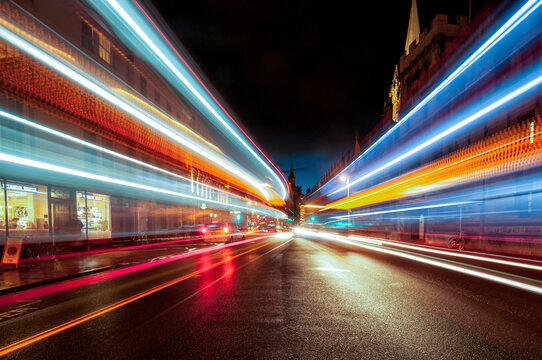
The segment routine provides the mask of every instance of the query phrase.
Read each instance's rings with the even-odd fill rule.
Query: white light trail
[[[242,138],[224,119],[195,88],[187,79],[149,37],[136,22],[116,0],[106,0],[109,5],[113,8],[132,29],[159,58],[168,68],[182,83],[219,122],[251,153],[278,182],[283,193],[282,198],[285,199],[287,195],[287,190],[279,177],[267,164],[253,149],[250,145],[245,142]]]
[[[80,74],[56,59],[42,51],[0,26],[0,37],[21,50],[52,68],[112,104],[161,133],[167,136],[182,145],[207,159],[235,175],[240,179],[246,181],[260,191],[266,200],[269,200],[269,194],[262,185],[248,174],[214,155],[213,153],[172,131],[150,117],[114,95],[100,86],[95,80],[91,80]]]
[[[335,216],[331,218],[340,219],[355,217],[358,217],[383,214],[402,212],[418,210],[424,209],[428,209],[446,207],[456,206],[473,203],[471,202],[455,202],[451,203],[421,206],[405,208],[377,211],[373,212],[359,213],[347,215]]]
[[[315,233],[304,229],[296,229],[296,233],[303,235],[322,237],[323,239],[327,238],[341,242],[350,245],[363,248],[372,251],[388,254],[441,268],[472,276],[527,291],[542,295],[542,286],[530,284],[498,275],[492,269],[486,269],[488,272],[481,271],[470,267],[466,264],[463,266],[441,260],[411,254],[400,251],[378,246],[361,244],[357,242],[353,242],[344,237],[333,234],[322,232]]]
[[[542,76],[537,76],[536,78],[523,85],[486,107],[478,111],[459,122],[419,145],[406,152],[383,165],[350,182],[348,186],[351,186],[360,182],[396,164],[417,153],[469,124],[495,110],[513,100],[528,91],[534,88],[542,83]],[[346,186],[331,193],[330,196],[346,188]]]
[[[18,165],[22,165],[54,172],[97,181],[124,186],[132,188],[150,191],[174,196],[189,199],[201,201],[208,203],[212,203],[224,206],[237,208],[252,211],[270,216],[276,216],[276,214],[272,214],[268,212],[261,210],[233,204],[225,204],[219,201],[209,199],[202,197],[195,196],[182,193],[165,189],[114,178],[78,170],[34,160],[8,154],[0,153],[0,161],[2,161]]]
[[[432,247],[411,245],[399,242],[381,240],[377,242],[381,245],[386,245],[414,250],[454,257],[476,260],[481,261],[522,268],[539,271],[542,271],[542,266],[519,262],[517,261],[503,260],[485,256],[475,255],[471,253],[460,252],[452,250],[442,250]],[[369,238],[351,235],[348,238],[355,240],[372,244],[375,244],[375,240]],[[489,254],[483,254],[485,255],[492,256]]]
[[[540,0],[529,0],[500,28],[452,73],[445,79],[400,120],[397,124],[390,129],[379,138],[346,168],[337,174],[334,178],[342,174],[355,163],[362,158],[406,121],[412,117],[416,113],[454,80],[478,60],[493,47],[536,10],[542,3]],[[355,183],[350,183],[332,192],[331,191],[330,195],[340,192],[353,185]]]

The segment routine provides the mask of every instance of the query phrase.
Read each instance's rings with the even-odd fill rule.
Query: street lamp
[[[347,188],[347,201],[349,201],[350,194],[349,187],[349,176],[348,176],[344,174],[342,175],[341,175],[339,179],[340,181],[345,183]],[[350,224],[350,208],[347,208],[347,221],[348,227]]]

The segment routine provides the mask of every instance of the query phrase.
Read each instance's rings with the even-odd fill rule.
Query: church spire
[[[291,162],[291,168],[290,173],[288,179],[289,182],[292,183],[295,187],[295,178],[296,180],[294,173],[293,162]]]
[[[410,14],[406,40],[405,47],[405,51],[408,56],[409,52],[409,48],[411,44],[415,41],[417,43],[419,42],[420,26],[419,28],[418,12],[417,7],[416,0],[412,0]]]

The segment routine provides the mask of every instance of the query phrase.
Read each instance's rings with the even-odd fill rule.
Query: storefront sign
[[[14,183],[6,182],[6,189],[9,190],[22,191],[36,193],[38,192],[38,187],[36,186],[31,185]]]
[[[82,192],[80,196],[89,200],[102,201],[104,200],[103,197],[95,194],[86,194],[86,197]]]
[[[23,238],[8,238],[7,241],[2,259],[2,264],[13,264],[18,265],[19,260],[21,252],[23,242]]]

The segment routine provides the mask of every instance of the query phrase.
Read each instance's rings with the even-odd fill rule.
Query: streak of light
[[[329,272],[350,272],[350,270],[345,269],[341,269],[325,267],[317,267],[319,268],[314,268],[313,270]]]
[[[515,261],[505,260],[488,257],[493,255],[481,253],[486,256],[475,255],[474,253],[468,253],[461,251],[461,252],[453,250],[441,250],[433,247],[425,246],[419,246],[406,244],[399,242],[395,242],[383,240],[380,240],[379,243],[391,246],[404,248],[419,251],[426,252],[448,256],[456,257],[475,260],[495,263],[503,265],[523,268],[538,271],[542,271],[542,265],[536,265]],[[354,235],[350,235],[348,238],[358,241],[373,244],[375,243],[373,239],[358,236]]]
[[[112,252],[123,251],[153,247],[167,245],[172,245],[187,242],[201,241],[215,238],[219,239],[221,238],[225,238],[225,235],[208,235],[204,236],[189,238],[185,238],[181,239],[164,241],[130,246],[118,247],[85,251],[71,252],[48,256],[42,256],[34,258],[28,258],[20,259],[19,262],[21,263],[37,261],[50,260],[72,257],[89,255],[105,253]],[[246,235],[253,233],[254,232],[247,232]]]
[[[265,188],[261,186],[259,182],[254,179],[250,175],[195,143],[164,126],[133,106],[117,97],[98,84],[99,82],[92,80],[77,72],[58,60],[38,49],[9,31],[5,27],[0,27],[0,37],[14,46],[47,65],[110,103],[118,107],[130,115],[189,149],[214,163],[235,175],[239,178],[246,181],[260,191],[266,200],[269,200],[269,195]]]
[[[194,181],[194,180],[152,165],[111,150],[94,144],[50,128],[44,126],[23,118],[4,111],[0,109],[0,116],[5,118],[34,128],[47,133],[93,149],[133,163],[174,177],[192,183],[223,193],[227,194],[230,196],[235,197],[244,201],[245,198],[236,194],[224,190],[204,183]]]
[[[333,234],[322,232],[314,232],[303,229],[297,229],[296,232],[302,235],[315,236],[325,239],[330,239],[350,245],[363,248],[369,250],[404,258],[418,262],[449,270],[487,280],[504,285],[531,292],[542,296],[542,287],[507,278],[495,273],[487,273],[473,268],[466,264],[463,266],[457,265],[457,263],[450,263],[443,259],[438,260],[434,258],[423,257],[423,255],[416,255],[398,250],[366,244],[362,244],[358,242],[354,242],[345,237]],[[490,268],[484,270],[493,271]]]
[[[122,95],[126,96],[140,104],[157,115],[183,130],[184,131],[189,133],[216,150],[221,151],[218,147],[210,142],[188,127],[184,125],[175,119],[166,114],[162,111],[151,104],[125,90],[121,89],[114,89],[114,91]]]
[[[107,306],[57,326],[4,347],[0,349],[0,356],[3,356],[61,332],[117,309],[140,299],[186,280],[228,262],[234,259],[252,252],[269,245],[269,242],[263,244],[208,266],[149,289]]]
[[[278,176],[267,164],[241,137],[224,119],[179,70],[172,62],[158,47],[136,22],[116,0],[105,0],[123,20],[155,54],[160,60],[181,82],[198,100],[244,147],[263,165],[265,169],[271,173],[278,181],[281,187],[283,193],[282,198],[285,199],[287,195],[286,187]],[[268,194],[264,191],[262,192],[267,200]],[[260,187],[256,187],[261,191]]]
[[[213,251],[240,245],[269,238],[270,234],[232,243],[216,245],[193,251],[183,253],[169,257],[160,259],[154,261],[125,267],[98,274],[91,275],[86,277],[53,284],[11,294],[0,297],[0,307],[6,306],[17,302],[29,300],[65,291],[82,286],[132,273],[182,259],[208,253]]]
[[[445,165],[429,171],[422,171],[429,166],[424,166],[419,170],[414,170],[408,173],[390,181],[357,194],[351,195],[349,200],[343,201],[342,199],[325,206],[319,206],[325,210],[336,208],[352,208],[384,201],[385,200],[390,200],[412,195],[436,190],[440,188],[455,185],[462,183],[459,178],[451,184],[450,183],[442,184],[435,184],[434,179],[426,179],[425,183],[429,180],[432,184],[424,187],[420,186],[420,179],[429,175],[438,173],[443,170],[448,169],[460,164],[465,163],[496,151],[516,145],[521,146],[521,142],[525,140],[531,140],[541,134],[542,132],[536,132],[523,137],[477,153],[473,155]],[[381,197],[377,199],[361,202],[362,199],[370,197],[405,184],[417,180],[415,189],[403,190],[403,194],[399,193],[394,197]],[[486,169],[496,166],[494,162],[489,162],[484,165]],[[479,174],[480,168],[471,171]],[[454,173],[448,176],[457,177]],[[405,180],[397,182],[397,180],[406,178]],[[508,160],[517,160],[515,157]],[[305,207],[313,207],[310,205],[305,205]],[[418,173],[415,177],[411,175]],[[381,186],[391,184],[391,185],[383,187]],[[535,166],[533,163],[528,165]],[[510,154],[514,151],[509,151]],[[348,204],[350,206],[343,206]]]
[[[457,206],[472,203],[470,202],[453,202],[455,203],[450,203],[430,205],[411,207],[397,209],[377,211],[372,212],[356,213],[348,215],[335,216],[331,218],[340,219],[348,218],[384,214],[389,213],[393,213],[411,211],[425,209],[439,208],[446,207]]]
[[[276,237],[278,239],[289,239],[293,237],[295,235],[291,232],[287,232],[289,233],[279,233],[273,236]]]
[[[497,109],[536,87],[542,83],[542,75],[538,75],[537,77],[516,89],[510,92],[505,96],[462,120],[457,122],[452,126],[433,137],[430,138],[422,143],[390,161],[350,182],[349,186],[356,184],[408,158],[433,144],[450,135],[462,128],[479,119],[491,112]],[[345,188],[344,187],[331,193],[330,196]]]
[[[136,5],[155,29],[166,42],[171,49],[179,58],[186,67],[192,74],[200,84],[218,105],[221,109],[245,136],[258,150],[272,166],[280,176],[283,181],[283,183],[277,178],[275,173],[271,171],[271,174],[278,180],[280,185],[283,193],[282,197],[284,201],[288,194],[286,189],[283,184],[287,184],[287,181],[285,177],[282,173],[277,167],[265,154],[257,145],[252,139],[234,119],[229,113],[215,97],[212,93],[201,80],[189,65],[163,33],[152,19],[142,7],[137,0],[132,0]]]
[[[14,164],[27,166],[81,178],[96,180],[102,182],[114,184],[142,190],[146,190],[165,194],[183,198],[203,201],[220,205],[225,205],[219,201],[173,191],[142,184],[132,182],[87,172],[56,165],[33,160],[7,154],[3,153],[0,153],[0,161],[3,161]],[[228,204],[228,206],[256,212],[271,216],[275,216],[272,214],[263,210],[232,204]]]
[[[27,39],[56,54],[62,57],[70,60],[75,63],[75,58],[69,54],[58,49],[54,47],[34,36],[10,23],[4,19],[0,18],[0,25],[5,27],[21,35]]]
[[[516,27],[535,11],[542,3],[540,0],[529,0],[512,16],[485,42],[434,89],[411,110],[394,126],[380,137],[348,166],[333,178],[336,178],[347,171],[352,165],[362,158],[376,146],[380,143],[416,113],[431,100],[471,66],[479,60],[486,53],[499,42],[503,39]],[[328,194],[333,195],[338,192],[342,191],[356,183],[357,181],[348,184]]]

